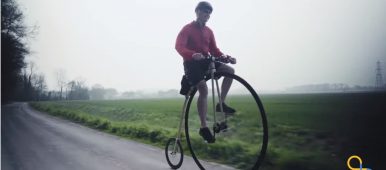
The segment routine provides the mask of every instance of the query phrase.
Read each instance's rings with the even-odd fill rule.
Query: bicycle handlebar
[[[204,59],[210,61],[225,63],[229,63],[234,64],[231,62],[231,58],[217,57],[210,55],[207,56],[206,55]]]

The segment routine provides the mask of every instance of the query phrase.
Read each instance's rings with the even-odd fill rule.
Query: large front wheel
[[[220,124],[225,121],[228,127],[215,134],[216,139],[214,143],[206,143],[198,133],[200,128],[200,122],[197,110],[195,96],[198,96],[195,90],[191,95],[187,105],[185,116],[185,131],[188,146],[193,157],[200,169],[210,169],[212,164],[206,162],[216,162],[240,169],[258,169],[262,162],[266,153],[268,141],[268,132],[267,121],[263,105],[254,89],[244,80],[236,75],[227,73],[216,72],[214,77],[220,77],[218,80],[220,90],[222,82],[226,79],[226,81],[232,80],[232,85],[225,100],[225,103],[236,110],[235,114],[226,116],[220,112],[213,113],[212,91],[210,81],[208,81],[209,93],[207,101],[208,110],[206,119],[208,127],[212,130],[212,134],[214,134],[213,128],[216,124]],[[215,105],[219,102],[215,83]]]

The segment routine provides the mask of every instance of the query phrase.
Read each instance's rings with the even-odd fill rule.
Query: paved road
[[[1,134],[1,143],[1,169],[4,170],[139,170],[143,169],[147,170],[166,169],[170,169],[165,159],[163,150],[155,147],[131,141],[107,134],[64,120],[41,113],[32,109],[25,103],[13,103],[1,107]],[[181,169],[198,169],[192,158],[186,156]],[[209,163],[208,169],[232,169],[221,165]]]

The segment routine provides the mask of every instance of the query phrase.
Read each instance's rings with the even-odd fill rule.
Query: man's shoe
[[[206,128],[200,128],[199,134],[202,136],[205,141],[207,141],[207,143],[214,143],[215,141],[215,139],[211,133],[208,127],[204,127]]]
[[[222,103],[223,111],[227,116],[233,116],[235,114],[236,110],[228,106],[224,103]],[[216,106],[216,112],[221,112],[221,108],[219,102]]]

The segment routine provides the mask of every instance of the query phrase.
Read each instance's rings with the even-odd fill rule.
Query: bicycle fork
[[[189,99],[190,94],[190,90],[189,92],[186,96],[185,94],[185,99],[183,107],[180,118],[179,130],[178,131],[175,143],[173,150],[173,154],[174,153],[176,152],[177,142],[180,141],[181,137],[183,122],[183,121],[185,118],[185,114],[187,103]]]
[[[227,119],[227,117],[223,110],[223,102],[221,98],[220,88],[219,87],[218,80],[214,78],[214,74],[216,70],[215,68],[215,64],[213,61],[210,65],[211,78],[212,94],[212,105],[214,118],[213,125],[214,138],[217,132],[218,133],[221,129],[220,130],[220,125],[217,121],[216,116],[216,103],[215,98],[214,81],[216,85],[216,87],[217,95],[220,107],[220,109],[221,113],[225,115],[225,119],[224,122],[226,125]]]

